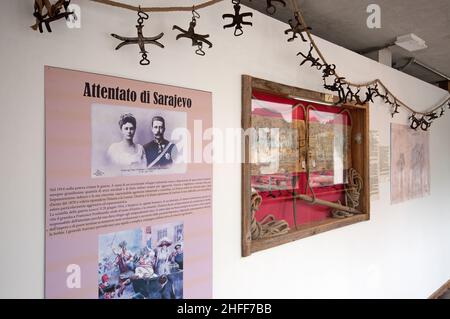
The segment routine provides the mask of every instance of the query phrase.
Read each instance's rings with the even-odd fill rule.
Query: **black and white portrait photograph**
[[[186,128],[186,113],[169,111],[97,104],[93,104],[91,110],[91,119],[92,143],[91,174],[93,178],[102,177],[129,176],[135,176],[153,174],[166,174],[185,173],[187,164],[175,162],[179,153],[178,141],[171,140],[172,132],[177,129]]]

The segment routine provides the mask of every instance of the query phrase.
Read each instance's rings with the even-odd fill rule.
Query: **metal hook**
[[[425,121],[427,120],[422,120],[421,127],[421,128],[423,131],[427,131],[430,128],[431,124],[432,123]]]
[[[142,60],[140,62],[141,65],[146,66],[150,64],[150,60],[148,60],[148,58],[146,57],[148,57],[146,53],[142,53]]]
[[[139,17],[137,21],[139,25],[142,25],[144,21],[144,20],[148,20],[149,19],[149,15],[146,12],[142,11],[141,7],[139,5],[138,16]]]
[[[201,56],[205,56],[205,52],[202,49],[203,45],[201,41],[198,45],[198,49],[195,52],[196,54]]]
[[[194,21],[195,19],[199,19],[200,18],[200,14],[195,10],[195,6],[192,7],[192,13]]]
[[[421,125],[421,121],[418,120],[415,116],[415,115],[414,113],[411,117],[411,121],[412,121],[410,126],[412,129],[417,130],[417,128]]]

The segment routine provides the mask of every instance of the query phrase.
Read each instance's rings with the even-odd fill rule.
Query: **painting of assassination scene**
[[[183,299],[183,223],[172,223],[138,228],[99,236],[98,275],[98,299]]]

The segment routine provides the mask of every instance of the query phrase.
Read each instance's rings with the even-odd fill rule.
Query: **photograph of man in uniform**
[[[176,150],[175,144],[169,141],[164,138],[164,134],[166,129],[165,120],[162,116],[156,116],[152,118],[151,127],[152,132],[154,136],[154,140],[148,143],[143,146],[144,148],[147,161],[147,168],[155,168],[159,169],[164,168],[169,168],[173,163],[173,161]]]

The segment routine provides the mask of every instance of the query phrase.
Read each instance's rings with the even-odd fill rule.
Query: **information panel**
[[[209,141],[202,141],[203,129],[212,127],[212,94],[208,92],[49,67],[45,67],[46,152],[46,281],[45,292],[47,298],[155,299],[210,298],[212,294],[212,166],[195,156]]]

